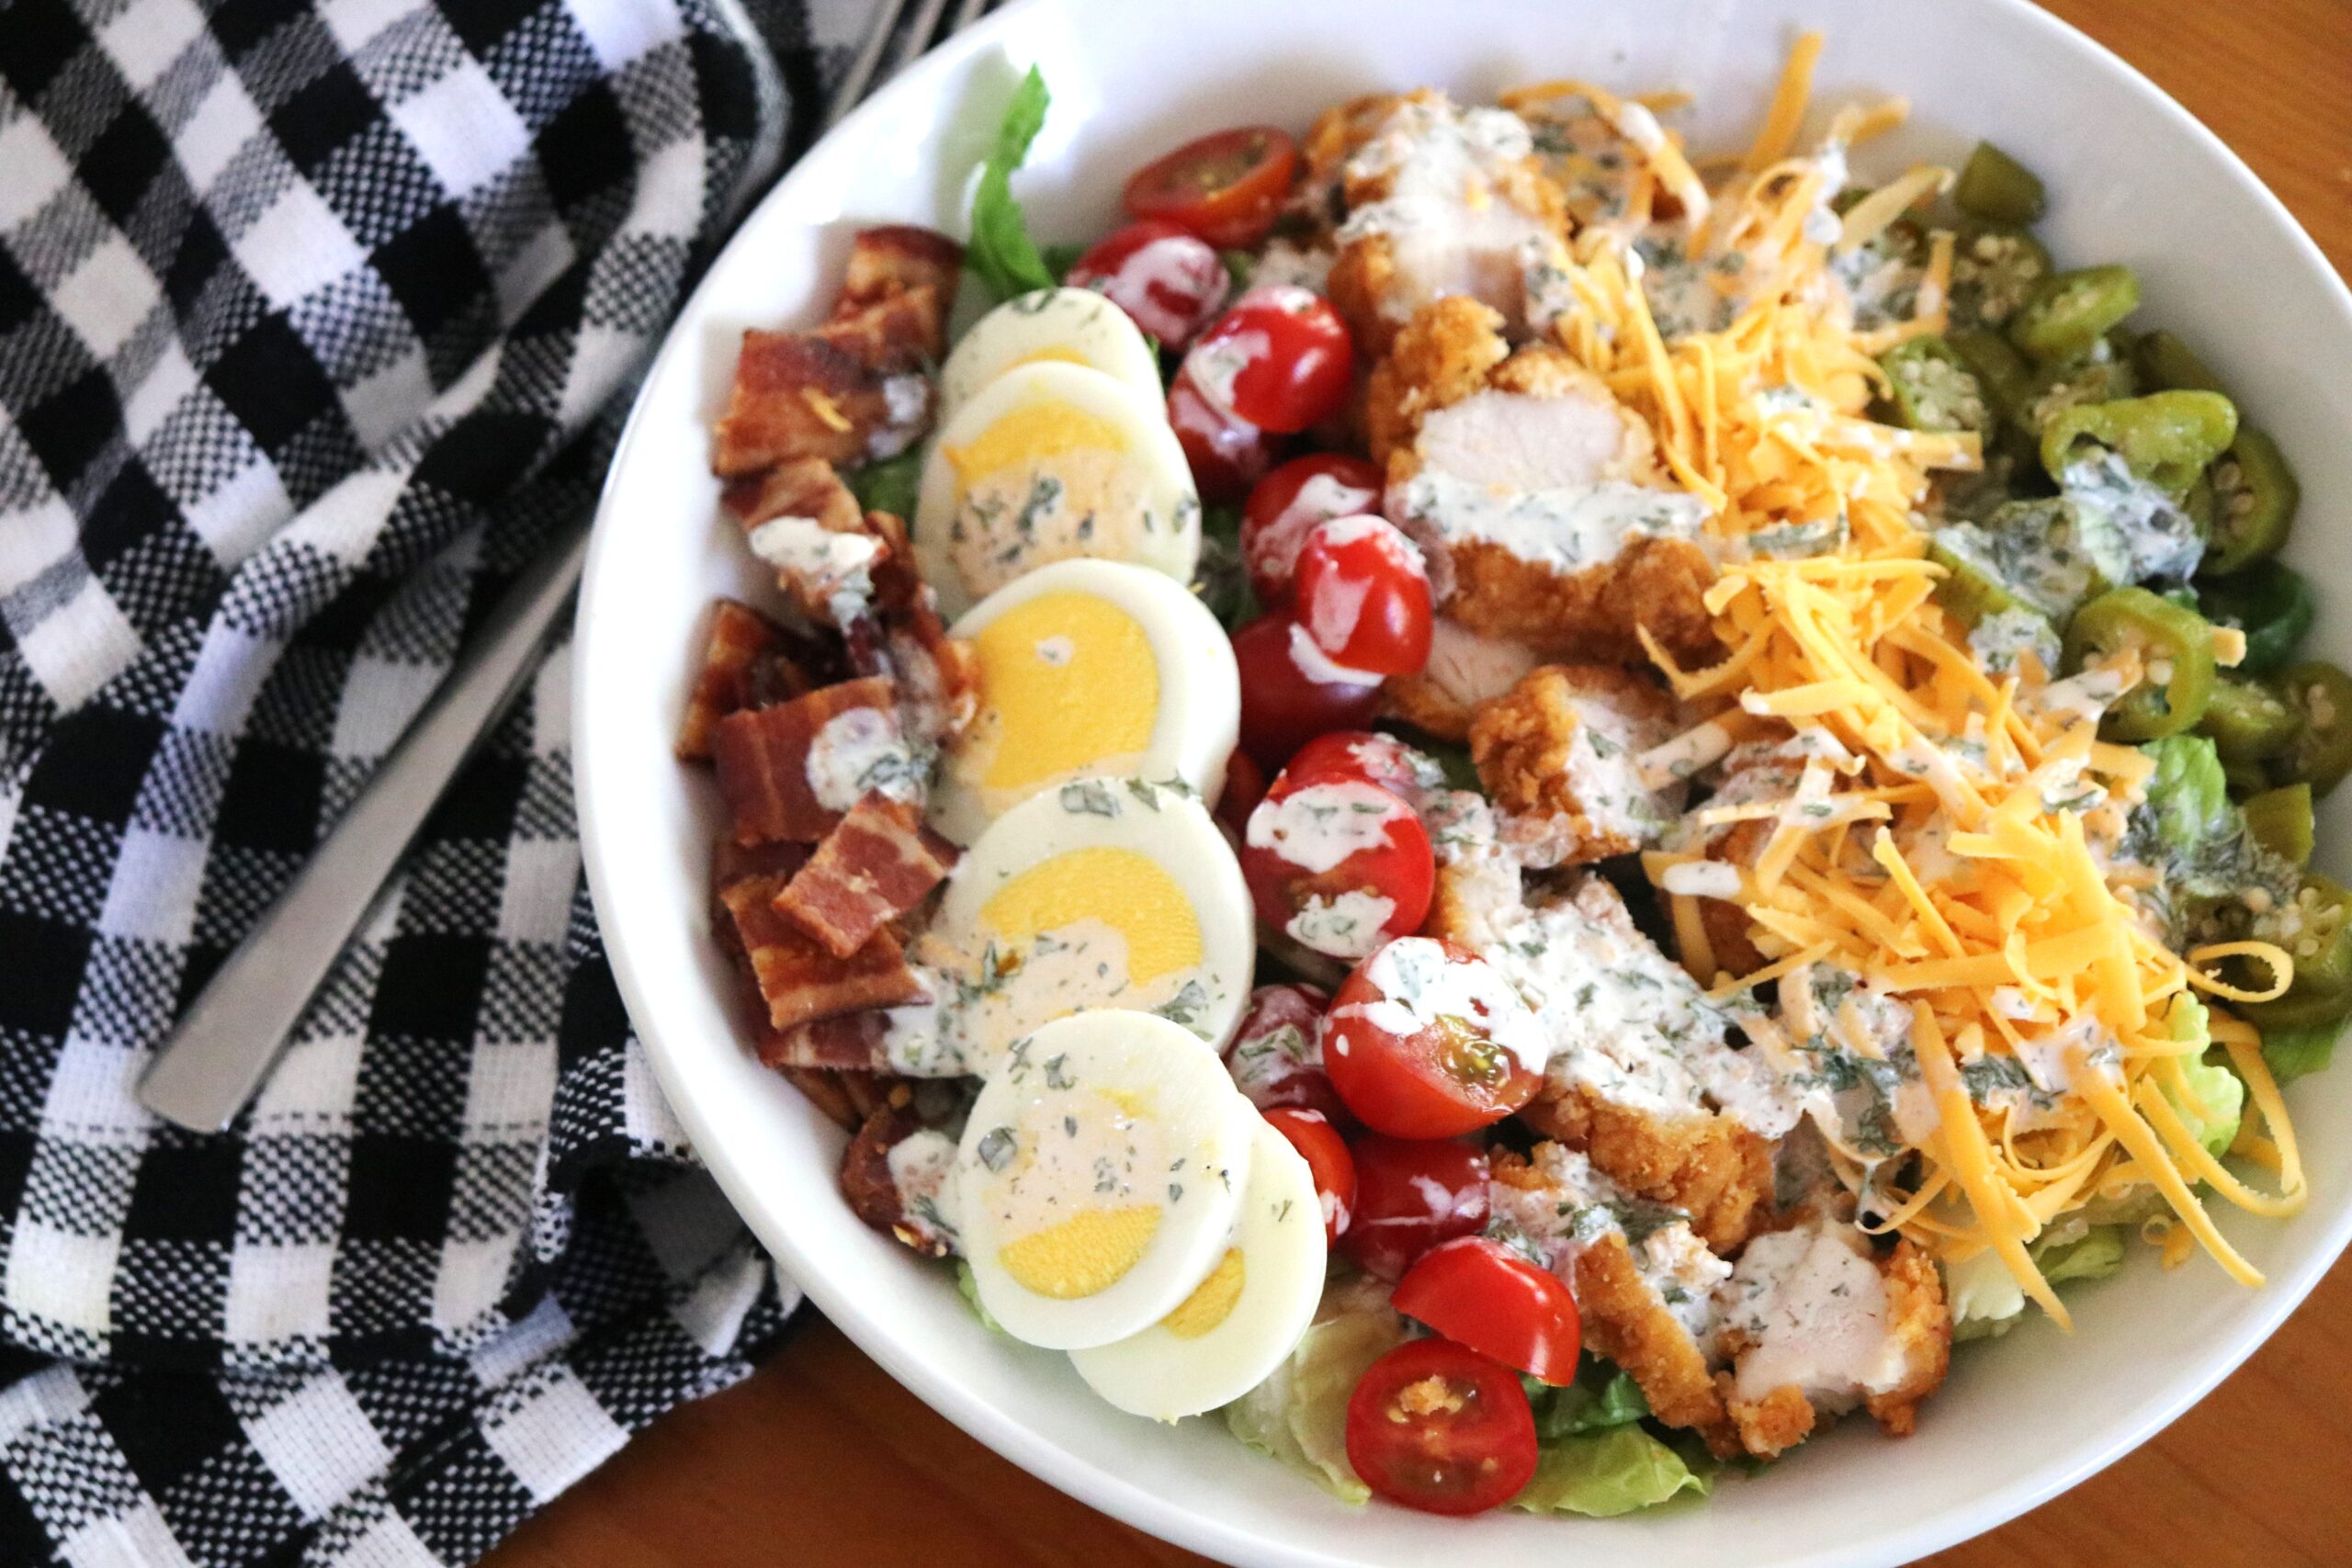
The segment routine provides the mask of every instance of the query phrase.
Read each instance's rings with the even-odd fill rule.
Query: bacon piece
[[[732,958],[742,959],[744,955],[731,913],[724,900],[725,891],[750,877],[772,877],[777,885],[787,884],[810,856],[808,845],[786,840],[775,840],[751,846],[740,845],[731,836],[721,834],[714,840],[710,880],[712,930]]]
[[[825,1071],[787,1066],[780,1069],[784,1077],[789,1081],[830,1120],[854,1134],[862,1123],[864,1116],[852,1102],[844,1089],[849,1076]]]
[[[829,833],[843,813],[820,802],[809,777],[810,750],[828,724],[854,709],[876,709],[896,724],[894,683],[885,676],[869,676],[825,686],[787,703],[729,715],[717,725],[714,746],[718,786],[730,812],[735,838],[744,846],[779,839],[814,843]]]
[[[803,333],[748,330],[743,336],[729,406],[716,425],[713,471],[729,479],[796,459],[816,458],[849,467],[898,456],[928,430],[935,409],[936,390],[923,367],[939,354],[945,315],[935,292],[925,287],[885,298]]]
[[[849,305],[866,305],[892,294],[929,287],[939,300],[943,313],[952,308],[961,274],[963,246],[936,231],[911,225],[886,225],[862,231],[854,237],[836,309],[837,315]]]
[[[701,666],[689,696],[674,750],[681,760],[707,760],[711,754],[713,731],[720,717],[752,705],[752,671],[763,657],[779,654],[785,640],[783,628],[765,615],[736,601],[722,598],[716,603]]]
[[[757,474],[732,479],[722,488],[721,503],[741,522],[747,534],[763,523],[786,515],[810,518],[831,532],[865,533],[864,517],[854,495],[830,463],[821,459],[808,458],[787,462]]]
[[[956,1237],[940,1208],[944,1166],[935,1162],[912,1162],[909,1168],[910,1186],[902,1186],[891,1165],[891,1151],[910,1139],[927,1134],[933,1153],[949,1153],[954,1145],[938,1142],[942,1134],[925,1124],[901,1085],[894,1086],[868,1114],[845,1150],[839,1180],[846,1201],[862,1221],[916,1250],[936,1258],[950,1255],[956,1248]]]
[[[830,462],[808,457],[782,465],[757,476],[730,481],[722,493],[722,503],[740,519],[754,555],[775,570],[779,585],[804,616],[820,626],[831,626],[863,610],[872,596],[872,574],[893,546],[890,539],[873,526]],[[902,535],[896,547],[905,549]]]
[[[772,906],[784,880],[772,874],[742,878],[721,892],[767,1010],[770,1026],[779,1032],[810,1021],[868,1009],[898,1006],[921,999],[927,994],[921,980],[905,962],[899,941],[887,931],[878,931],[849,958],[835,957]]]
[[[960,734],[978,713],[979,668],[971,643],[949,637],[938,610],[935,592],[920,577],[902,522],[885,513],[873,513],[866,519],[890,548],[873,574],[878,620],[850,634],[851,661],[865,672],[866,664],[893,674],[899,682],[902,718],[910,734],[940,744]]]
[[[763,1065],[786,1070],[827,1070],[845,1072],[879,1072],[889,1066],[885,1046],[889,1020],[877,1010],[827,1017],[785,1029],[762,1029],[755,1047]]]
[[[865,794],[833,829],[775,899],[777,910],[795,919],[831,953],[845,957],[855,952],[888,920],[915,908],[947,874],[958,858],[955,847],[925,826],[920,808],[876,791]]]

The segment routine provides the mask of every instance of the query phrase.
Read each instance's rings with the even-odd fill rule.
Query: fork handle
[[[590,534],[584,518],[538,558],[501,600],[458,663],[314,852],[209,981],[139,1080],[137,1098],[158,1116],[192,1131],[211,1132],[224,1127],[254,1091],[336,956],[354,933],[435,804],[477,744],[517,693],[580,580]]]

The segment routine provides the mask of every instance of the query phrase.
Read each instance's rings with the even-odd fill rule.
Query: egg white
[[[1023,573],[1061,558],[1088,558],[1128,560],[1189,585],[1198,564],[1201,512],[1190,468],[1159,400],[1103,371],[1075,364],[1048,361],[1013,366],[979,389],[943,424],[927,457],[911,532],[919,563],[951,620]],[[996,495],[970,496],[951,454],[969,450],[1004,422],[1037,416],[1086,422],[1115,434],[1115,450],[1089,445],[973,477],[974,484],[999,486]]]
[[[1212,807],[1222,794],[1226,764],[1238,741],[1239,682],[1230,644],[1215,617],[1194,594],[1162,573],[1121,562],[1073,559],[1044,566],[997,591],[955,624],[950,633],[959,639],[976,638],[1014,609],[1046,595],[1080,594],[1102,601],[1131,619],[1142,633],[1158,672],[1159,693],[1148,741],[1138,753],[1095,757],[1012,790],[986,784],[987,748],[998,720],[984,679],[978,717],[944,761],[933,798],[933,826],[957,844],[969,844],[994,818],[1023,799],[1076,777],[1108,773],[1132,773],[1152,780],[1182,779]],[[1038,658],[1053,657],[1041,643]]]
[[[1215,1047],[1228,1042],[1250,997],[1255,955],[1254,921],[1250,895],[1234,853],[1204,807],[1189,792],[1130,777],[1075,781],[1034,795],[997,818],[967,850],[950,875],[922,948],[927,962],[959,976],[968,998],[957,1004],[965,1059],[983,1077],[993,1073],[1009,1042],[1055,1019],[1100,1008],[1159,1010]],[[1188,905],[1201,942],[1198,964],[1136,981],[1114,964],[1106,975],[1095,966],[1111,954],[1092,944],[1107,941],[1093,919],[1044,931],[1054,942],[1023,942],[988,917],[991,900],[1017,878],[1066,854],[1094,851],[1127,852],[1134,868],[1164,879]]]
[[[951,350],[940,371],[940,415],[947,420],[983,388],[1012,367],[1042,359],[1059,359],[1103,371],[1152,402],[1163,396],[1158,358],[1141,331],[1123,310],[1095,289],[1055,288],[1030,292],[999,305],[979,318]]]
[[[1124,1339],[1159,1321],[1186,1299],[1224,1254],[1249,1189],[1257,1113],[1233,1087],[1216,1051],[1190,1032],[1152,1014],[1105,1010],[1059,1020],[1025,1037],[978,1096],[954,1166],[960,1231],[979,1303],[1009,1334],[1049,1348],[1081,1348]],[[1108,1228],[1127,1238],[1120,1247],[1091,1249],[1075,1236],[1101,1237]],[[1089,1268],[1106,1250],[1125,1266]]]
[[[1230,1247],[1240,1256],[1241,1284],[1229,1312],[1204,1332],[1178,1333],[1163,1319],[1123,1340],[1070,1352],[1074,1367],[1094,1390],[1117,1409],[1170,1422],[1224,1405],[1255,1387],[1291,1354],[1317,1312],[1325,1280],[1328,1256],[1323,1219],[1308,1164],[1281,1134],[1261,1121],[1254,1133],[1250,1179]]]

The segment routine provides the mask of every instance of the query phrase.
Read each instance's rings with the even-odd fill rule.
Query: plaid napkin
[[[223,1135],[187,1134],[143,1112],[130,1089],[175,1016],[345,808],[499,594],[554,527],[590,506],[641,363],[733,216],[812,120],[860,8],[704,0],[17,0],[0,10],[0,1563],[398,1565],[469,1562],[667,1407],[741,1378],[797,1303],[693,1159],[622,1013],[582,886],[570,785],[565,650],[466,772],[319,997],[255,1104]]]

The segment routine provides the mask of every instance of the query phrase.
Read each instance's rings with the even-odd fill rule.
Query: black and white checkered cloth
[[[728,223],[811,118],[860,6],[695,0],[18,0],[0,6],[0,1565],[319,1563],[376,1568],[469,1562],[665,1408],[741,1377],[795,1303],[684,1146],[619,1006],[581,886],[568,769],[567,656],[560,649],[437,813],[251,1110],[224,1135],[187,1134],[137,1108],[130,1089],[174,1019],[361,786],[516,570],[595,493],[634,376]]]

